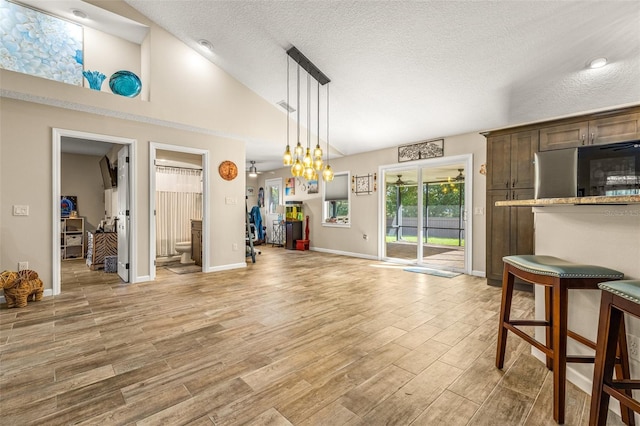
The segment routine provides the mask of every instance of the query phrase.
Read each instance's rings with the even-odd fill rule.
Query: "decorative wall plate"
[[[137,75],[129,71],[124,70],[120,70],[111,75],[109,82],[109,86],[112,92],[116,94],[128,97],[136,97],[141,91],[142,86],[141,81]]]
[[[226,180],[230,181],[236,178],[238,173],[238,169],[235,163],[231,161],[227,160],[220,163],[218,170],[221,177]]]

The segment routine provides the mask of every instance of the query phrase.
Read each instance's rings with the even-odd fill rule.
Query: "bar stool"
[[[568,330],[567,324],[568,312],[568,289],[598,289],[599,283],[623,278],[623,273],[607,268],[592,265],[576,264],[552,256],[536,255],[517,255],[503,257],[504,266],[502,288],[502,297],[496,359],[496,367],[500,369],[504,366],[507,332],[512,332],[545,354],[547,367],[553,370],[553,417],[556,422],[562,424],[565,416],[566,362],[580,362],[585,363],[594,362],[594,357],[575,356],[567,357],[567,337],[595,350],[595,343],[578,334]],[[536,285],[543,285],[545,289],[545,320],[510,320],[510,314],[515,277]],[[544,326],[546,330],[546,344],[541,343],[518,328],[518,326]]]
[[[640,380],[630,380],[630,376],[628,371],[622,376],[622,380],[613,380],[612,376],[616,355],[616,346],[620,339],[627,337],[619,330],[624,329],[624,313],[640,318],[640,280],[624,280],[626,281],[603,282],[598,285],[603,290],[601,301],[594,372],[589,425],[593,426],[598,425],[605,425],[607,420],[609,399],[611,395],[621,403],[621,410],[630,420],[628,424],[635,425],[633,411],[640,413],[640,404],[638,400],[633,399],[631,389],[640,389]]]

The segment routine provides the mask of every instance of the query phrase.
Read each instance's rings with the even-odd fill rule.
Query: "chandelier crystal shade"
[[[328,119],[329,106],[328,87],[329,79],[295,47],[291,47],[287,52],[287,105],[289,101],[290,69],[290,58],[298,64],[296,76],[297,122],[296,144],[295,149],[291,149],[289,136],[290,130],[289,114],[287,117],[287,143],[283,157],[283,164],[291,167],[291,175],[295,177],[303,177],[307,180],[317,180],[320,173],[325,181],[333,180],[333,172],[328,163],[328,152],[329,148],[328,133],[329,126]],[[326,164],[323,160],[324,153],[320,145],[320,85],[327,86],[326,104],[327,110],[326,122],[327,126],[327,157]],[[301,141],[301,128],[300,113],[301,99],[300,77],[301,69],[307,72],[306,98],[307,108],[307,127],[306,150]],[[311,143],[312,136],[311,131],[312,125],[311,118],[311,78],[317,82],[316,107],[316,120],[317,128],[315,149]]]

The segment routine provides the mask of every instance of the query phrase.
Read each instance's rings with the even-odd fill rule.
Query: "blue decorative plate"
[[[116,94],[128,97],[136,97],[141,91],[142,84],[138,76],[130,71],[121,70],[114,73],[109,80],[109,86],[112,92]]]

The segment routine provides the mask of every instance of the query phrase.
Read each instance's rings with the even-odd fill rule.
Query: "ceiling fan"
[[[248,170],[249,176],[251,177],[255,177],[259,174],[261,174],[261,172],[258,172],[256,167],[255,165],[255,161],[250,161],[251,165]]]
[[[457,169],[459,173],[458,175],[452,178],[453,177],[439,177],[435,178],[438,179],[443,182],[447,182],[451,183],[458,182],[463,182],[465,178],[464,173],[463,175],[464,169],[460,168],[461,169]]]
[[[402,179],[402,174],[399,174],[395,176],[397,176],[397,180],[393,181],[387,182],[387,185],[393,185],[398,187],[402,186],[411,185],[414,183],[410,181],[406,181]]]
[[[465,178],[463,173],[464,169],[457,169],[459,173],[454,179],[456,181],[464,181]]]

